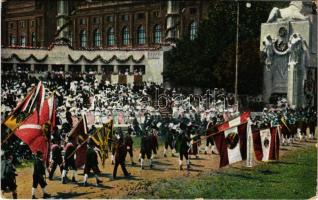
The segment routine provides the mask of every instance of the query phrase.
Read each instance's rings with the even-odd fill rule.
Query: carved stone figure
[[[267,35],[264,39],[263,43],[264,45],[263,53],[264,53],[266,58],[265,59],[265,63],[267,71],[270,71],[272,63],[274,53],[273,50],[273,44],[272,39],[270,35]]]
[[[304,8],[303,2],[301,1],[292,1],[289,6],[289,7],[281,9],[274,7],[271,11],[271,12],[267,21],[267,23],[270,23],[280,21],[302,20],[307,20],[308,18],[308,17],[303,15],[302,12]]]
[[[294,33],[290,38],[288,45],[290,53],[289,58],[289,63],[292,64],[296,64],[300,62],[300,60],[303,50],[303,43],[302,38],[299,33]]]

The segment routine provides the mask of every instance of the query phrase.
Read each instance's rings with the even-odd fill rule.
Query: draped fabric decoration
[[[32,54],[26,58],[24,59],[19,57],[17,54],[13,53],[11,56],[7,57],[1,57],[1,60],[4,61],[9,61],[13,59],[14,58],[20,62],[26,62],[30,60],[31,59],[35,60],[37,62],[43,62],[48,58],[48,54],[47,54],[42,58],[38,58]]]
[[[77,63],[81,61],[82,60],[84,60],[89,63],[94,63],[99,60],[104,63],[107,64],[108,64],[114,61],[115,60],[120,63],[124,63],[130,60],[131,60],[135,63],[140,63],[144,60],[145,56],[143,54],[139,59],[135,59],[133,55],[128,56],[126,59],[121,59],[114,55],[108,60],[103,58],[102,57],[101,55],[97,55],[95,58],[91,59],[87,58],[85,55],[81,55],[78,59],[74,59],[71,55],[68,55],[69,60],[73,63]]]

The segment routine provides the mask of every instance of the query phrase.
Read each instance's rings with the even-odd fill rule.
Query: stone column
[[[65,72],[69,72],[69,65],[65,64],[64,72],[65,70]]]
[[[118,65],[114,65],[114,71],[112,71],[116,74],[118,74]]]
[[[288,81],[287,98],[288,104],[292,106],[296,106],[297,104],[297,73],[297,69],[295,65],[295,63],[289,63],[288,70]]]
[[[17,69],[17,63],[13,63],[13,71],[15,71],[16,73]]]
[[[81,72],[84,73],[85,71],[85,65],[81,65]]]
[[[97,73],[100,73],[98,74],[102,73],[101,65],[97,65]]]
[[[48,71],[51,72],[52,70],[52,65],[50,64],[48,64]]]
[[[134,72],[134,68],[133,70],[134,66],[132,65],[130,65],[129,71],[132,75]]]
[[[34,63],[33,63],[31,64],[30,65],[30,72],[33,73],[34,73],[35,67]]]

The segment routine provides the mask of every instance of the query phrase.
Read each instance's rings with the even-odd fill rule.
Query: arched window
[[[26,39],[25,35],[21,35],[20,38],[20,46],[25,47],[26,45]]]
[[[122,44],[124,45],[128,45],[129,43],[129,31],[128,27],[124,27],[122,30]]]
[[[15,45],[16,44],[16,40],[15,35],[14,37],[11,33],[10,35],[9,42],[10,45]]]
[[[111,26],[107,31],[107,45],[109,46],[113,46],[115,43],[114,30]]]
[[[31,37],[31,44],[32,46],[36,46],[36,37],[35,32],[32,32]]]
[[[154,28],[154,43],[161,43],[161,26],[160,25],[156,25]]]
[[[81,30],[80,33],[80,47],[86,47],[87,45],[87,34],[85,30]]]
[[[195,21],[193,21],[190,25],[190,39],[193,40],[197,37],[198,27],[198,23]]]
[[[138,27],[137,32],[137,43],[140,44],[145,44],[145,32],[144,25],[143,27],[142,25]]]
[[[100,29],[95,29],[93,33],[94,37],[93,44],[94,47],[98,47],[101,46],[101,33]]]

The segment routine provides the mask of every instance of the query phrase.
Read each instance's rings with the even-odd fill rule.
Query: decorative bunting
[[[130,60],[130,59],[135,63],[139,63],[143,61],[145,56],[143,54],[141,58],[137,59],[136,59],[131,55],[129,56],[125,59],[121,59],[114,55],[108,60],[104,59],[99,55],[92,59],[87,58],[85,55],[81,55],[78,59],[74,59],[70,56],[72,55],[68,55],[69,60],[73,63],[77,63],[81,61],[83,58],[86,62],[91,63],[93,63],[99,60],[104,63],[107,64],[108,64],[115,60],[120,63],[124,63]]]

